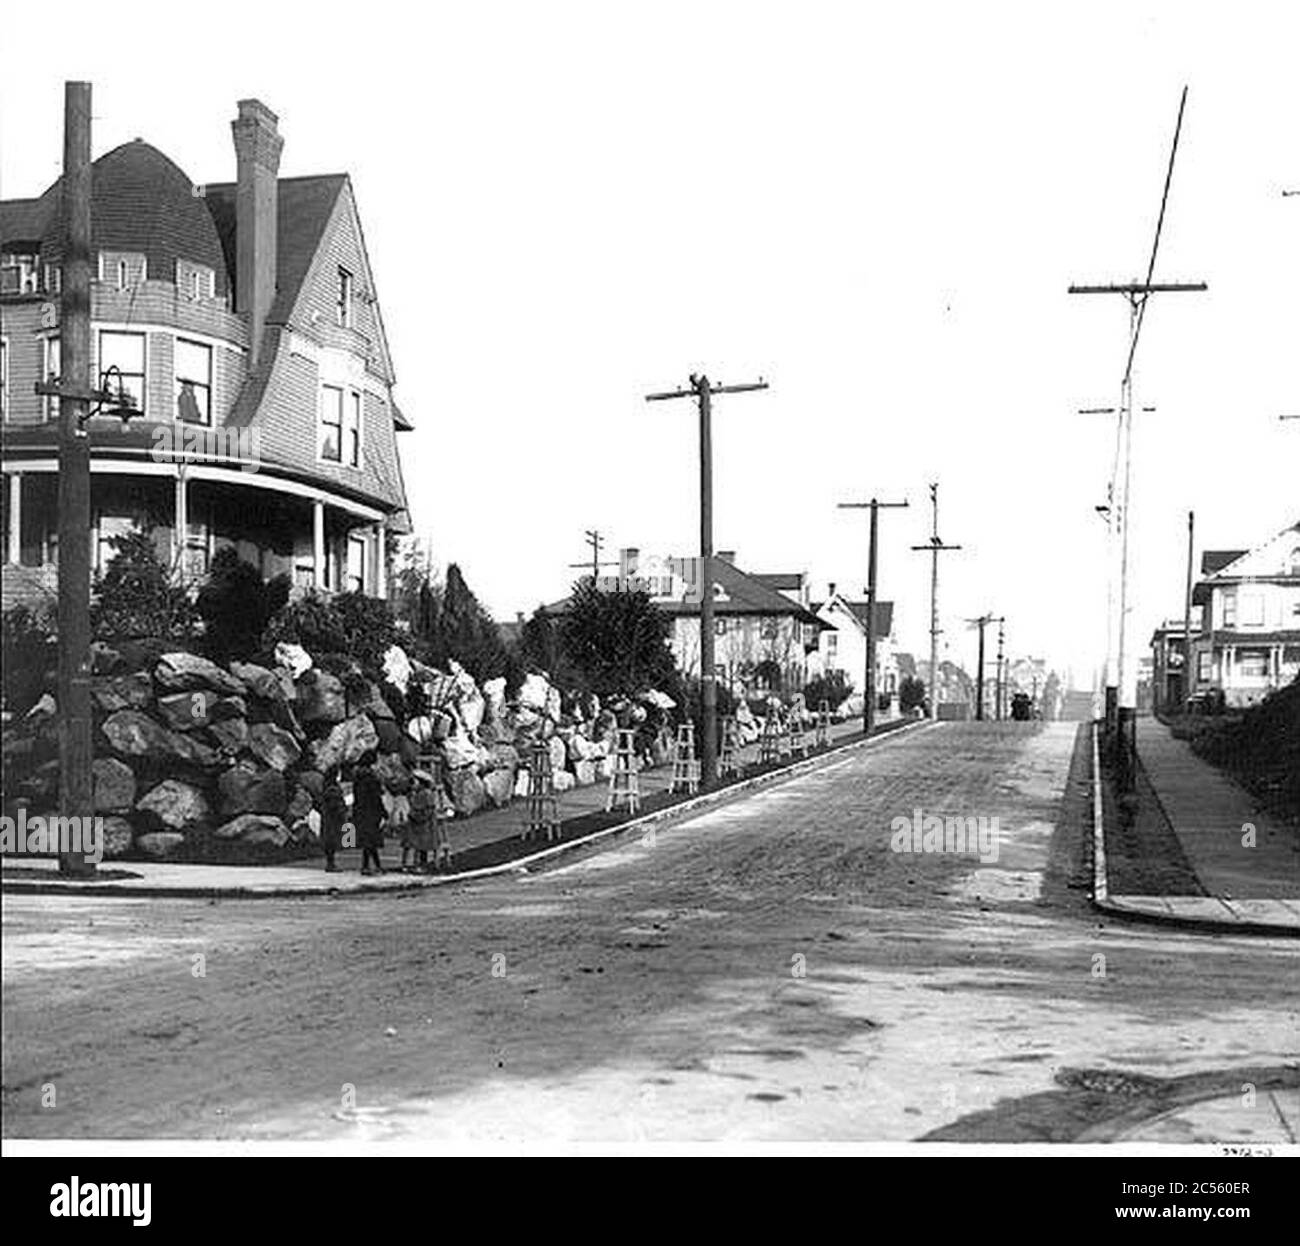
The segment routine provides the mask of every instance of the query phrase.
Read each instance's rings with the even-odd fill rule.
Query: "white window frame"
[[[173,340],[173,420],[195,427],[213,427],[213,380],[215,361],[214,350],[211,344],[177,334]],[[207,402],[207,414],[205,419],[196,424],[181,420],[179,409],[179,395],[176,391],[182,380],[189,380],[198,387],[206,390]],[[181,343],[207,353],[208,369],[208,381],[201,385],[189,377],[182,378],[178,368],[179,348]]]
[[[107,335],[121,337],[138,337],[141,342],[141,372],[124,373],[123,376],[140,377],[139,405],[135,412],[135,416],[143,416],[148,408],[149,354],[148,334],[142,331],[107,327],[99,327],[96,331],[95,345],[96,349],[96,382],[102,384],[104,378],[103,351],[103,337]]]
[[[350,467],[360,469],[363,460],[364,395],[360,390],[350,389],[345,418],[347,422],[347,445],[343,455],[343,462]]]
[[[182,296],[194,301],[199,302],[215,298],[215,271],[210,267],[187,259],[179,258],[176,262],[176,285]]]
[[[42,347],[41,381],[48,382],[53,378],[56,382],[61,376],[61,334],[53,333],[41,339]],[[58,397],[47,396],[42,399],[44,405],[44,413],[46,421],[57,421],[60,417]],[[59,357],[56,363],[51,357],[56,351]]]
[[[9,387],[9,340],[7,336],[0,335],[0,421],[8,422],[11,417]]]
[[[1234,630],[1237,625],[1237,595],[1235,589],[1223,591],[1221,602],[1221,625],[1226,630]]]
[[[364,534],[349,530],[344,553],[344,573],[345,591],[356,591],[364,595],[367,591],[367,579],[369,556],[369,538]],[[354,576],[352,569],[352,555],[354,550],[358,551],[359,567],[359,574]],[[354,589],[353,580],[357,581]]]
[[[316,448],[318,463],[342,465],[344,461],[343,436],[346,424],[345,404],[344,399],[348,391],[346,386],[322,383],[318,400],[318,414]],[[338,451],[338,458],[324,454],[324,440],[323,432],[326,427],[337,428],[338,434],[336,443]],[[338,421],[326,421],[326,395],[330,393],[338,393]]]

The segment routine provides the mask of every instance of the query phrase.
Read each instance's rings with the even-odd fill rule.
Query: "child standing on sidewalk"
[[[325,872],[338,872],[335,856],[343,842],[344,828],[348,818],[347,802],[336,773],[332,773],[327,779],[321,798],[321,841],[326,861]]]

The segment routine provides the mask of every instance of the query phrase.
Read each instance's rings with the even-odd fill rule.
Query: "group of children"
[[[386,793],[369,757],[361,760],[352,776],[352,800],[350,809],[339,770],[328,774],[319,804],[319,835],[326,862],[325,872],[340,872],[335,858],[340,848],[354,846],[347,834],[350,828],[362,853],[360,873],[364,875],[384,873],[379,854],[387,830],[400,835],[402,870],[428,872],[451,868],[450,840],[445,825],[447,814],[442,788],[427,770],[414,770],[410,794]]]

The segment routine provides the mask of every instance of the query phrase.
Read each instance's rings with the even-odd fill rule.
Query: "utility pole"
[[[611,561],[602,561],[599,556],[605,540],[599,530],[591,529],[585,531],[585,540],[592,550],[590,561],[568,564],[572,568],[586,568],[590,565],[593,585],[595,585],[599,577],[599,571],[602,566],[617,565]]]
[[[986,614],[977,618],[965,620],[970,624],[978,626],[978,656],[976,686],[976,721],[983,721],[985,714],[984,681],[985,665],[985,626],[992,622],[1004,623],[1004,618]]]
[[[1004,717],[1004,654],[1005,632],[1005,617],[999,619],[998,646],[996,665],[996,721],[1002,721]]]
[[[866,641],[863,723],[864,734],[869,736],[873,730],[874,722],[876,691],[876,643],[875,624],[877,589],[877,566],[878,510],[882,508],[906,508],[910,504],[905,500],[898,502],[881,502],[874,497],[867,503],[839,503],[839,509],[870,509],[867,600]]]
[[[1152,293],[1206,291],[1206,283],[1155,283],[1153,279],[1187,95],[1187,88],[1183,87],[1150,258],[1145,281],[1102,285],[1073,285],[1068,289],[1071,294],[1121,293],[1130,303],[1129,350],[1121,388],[1122,488],[1118,502],[1120,553],[1117,659],[1119,686],[1119,700],[1113,744],[1113,757],[1120,789],[1131,792],[1135,776],[1136,748],[1137,662],[1128,640],[1130,534],[1133,524],[1132,462],[1133,418],[1133,378],[1135,357],[1148,299]]]
[[[937,719],[937,678],[939,622],[938,603],[938,557],[941,552],[961,550],[961,546],[942,543],[938,533],[938,481],[930,484],[932,512],[932,535],[928,544],[911,546],[912,551],[927,551],[931,553],[932,568],[931,579],[931,608],[929,702],[929,717],[933,720]]]
[[[1183,693],[1184,710],[1186,709],[1194,693],[1194,658],[1191,628],[1191,618],[1193,586],[1194,530],[1194,512],[1189,510],[1187,518],[1187,556],[1184,622],[1184,662]]]
[[[68,81],[65,85],[64,167],[62,197],[65,234],[61,296],[61,353],[58,496],[58,641],[59,785],[60,814],[88,819],[93,813],[90,623],[90,455],[85,422],[89,415],[90,383],[90,282],[92,175],[91,152],[91,83]],[[60,872],[76,876],[93,875],[96,865],[81,852],[60,853]]]
[[[708,786],[716,779],[717,746],[716,673],[714,667],[714,583],[712,571],[712,454],[711,399],[714,394],[758,391],[769,388],[765,381],[732,385],[712,385],[704,374],[690,374],[689,388],[649,394],[645,399],[650,402],[692,397],[697,399],[699,418],[700,502],[700,571],[701,577],[700,628],[701,680],[703,719],[701,758],[701,783]]]

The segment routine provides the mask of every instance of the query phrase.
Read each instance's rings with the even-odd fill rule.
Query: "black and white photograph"
[[[173,1233],[210,1213],[164,1206],[167,1184],[207,1157],[892,1157],[902,1184],[944,1157],[1055,1158],[1097,1176],[1081,1228],[1127,1219],[1263,1220],[1262,1167],[1228,1160],[1300,1156],[1300,14],[1295,3],[610,2],[160,4],[12,6],[0,27],[0,572],[2,617],[3,1151],[42,1166],[35,1220],[108,1217]],[[382,1183],[390,1201],[418,1170],[397,1165]]]

